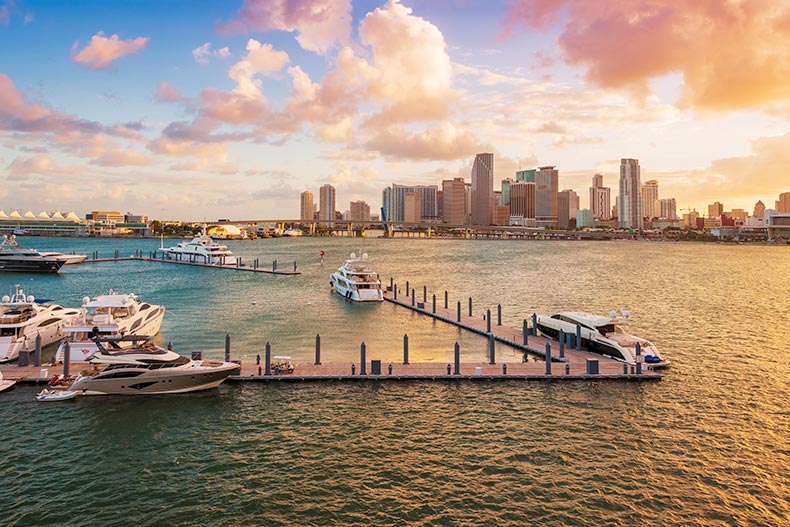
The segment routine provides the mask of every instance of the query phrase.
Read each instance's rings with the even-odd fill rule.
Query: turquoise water
[[[674,365],[659,383],[451,383],[255,385],[224,384],[217,390],[187,396],[79,398],[59,405],[34,402],[35,387],[19,386],[0,396],[0,516],[2,525],[765,525],[787,525],[790,514],[789,379],[790,250],[786,247],[753,247],[672,243],[302,239],[228,242],[234,252],[250,259],[296,261],[303,275],[286,277],[140,262],[103,263],[69,267],[58,276],[0,275],[0,292],[22,282],[30,293],[76,307],[82,297],[114,288],[169,307],[161,335],[183,353],[197,348],[220,354],[226,332],[232,335],[233,355],[251,360],[269,340],[275,352],[311,361],[315,334],[321,333],[323,361],[358,361],[359,342],[366,341],[368,358],[399,360],[404,332],[410,335],[412,361],[449,362],[456,339],[467,362],[485,360],[486,341],[389,305],[356,305],[329,293],[328,276],[351,251],[367,250],[380,274],[439,295],[448,288],[451,303],[473,296],[476,315],[501,302],[505,324],[517,325],[534,311],[630,309],[633,332],[654,341]],[[27,239],[23,242],[40,249],[127,254],[158,247],[158,240]]]

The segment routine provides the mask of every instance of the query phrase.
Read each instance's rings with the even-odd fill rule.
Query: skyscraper
[[[410,186],[395,184],[390,187],[385,188],[382,195],[383,205],[388,221],[405,221],[405,195],[408,193],[418,193],[421,197],[420,219],[434,219],[438,217],[438,206],[437,201],[438,187],[435,185],[418,185]]]
[[[557,202],[558,194],[558,170],[553,166],[542,166],[534,173],[536,189],[536,226],[556,226],[558,219],[558,206]]]
[[[321,186],[319,192],[319,220],[326,221],[330,221],[335,219],[336,199],[335,189],[331,184],[326,184]]]
[[[659,199],[659,217],[665,219],[670,220],[674,220],[678,219],[676,210],[676,202],[675,198],[669,198],[665,199]]]
[[[722,203],[717,201],[712,204],[708,205],[708,218],[720,218],[724,213],[724,207]]]
[[[370,206],[364,201],[350,201],[349,219],[352,221],[370,221]]]
[[[603,174],[595,174],[592,179],[592,187],[590,187],[590,208],[594,218],[604,220],[609,220],[611,216],[610,188],[603,186]]]
[[[471,223],[474,225],[490,225],[493,220],[494,194],[493,191],[493,166],[494,160],[493,153],[482,153],[476,155],[471,176],[472,181],[471,200]]]
[[[579,198],[576,192],[570,189],[566,189],[558,193],[558,197],[557,201],[558,205],[558,214],[557,225],[559,228],[568,229],[571,225],[571,219],[575,225],[576,211],[579,210]]]
[[[618,223],[620,228],[631,229],[641,229],[643,225],[641,206],[641,171],[638,160],[634,159],[622,158],[620,168],[619,193],[617,200],[617,207]]]
[[[453,178],[455,179],[442,181],[442,189],[444,205],[443,208],[443,222],[454,225],[463,225],[465,222],[466,210],[465,187],[465,183],[463,178]]]
[[[765,210],[766,210],[765,206],[761,200],[757,200],[759,201],[755,204],[754,209],[753,216],[757,218],[764,218],[765,216]]]
[[[642,212],[643,218],[651,219],[659,216],[658,180],[649,180],[644,183],[641,188]]]
[[[776,209],[778,213],[790,213],[790,192],[784,192],[779,195],[779,199],[776,202]]]
[[[501,194],[502,198],[501,203],[503,205],[510,205],[510,187],[515,181],[509,177],[501,181]]]
[[[304,191],[301,196],[300,219],[304,221],[312,221],[314,218],[314,198],[312,192],[308,191]]]
[[[527,223],[524,220],[535,218],[535,182],[518,182],[511,185],[510,190],[510,212],[511,218],[518,218],[516,224],[523,225]]]

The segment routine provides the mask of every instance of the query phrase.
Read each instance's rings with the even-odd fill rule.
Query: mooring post
[[[460,324],[461,318],[461,302],[460,299],[457,303],[457,322],[459,322]]]
[[[506,375],[507,373],[507,363],[503,363],[503,375]]]
[[[38,332],[36,335],[35,341],[34,364],[34,366],[39,367],[41,366],[41,337]]]
[[[491,313],[490,309],[487,309],[486,316],[486,332],[490,334],[491,334]]]
[[[63,374],[65,379],[69,376],[70,356],[70,346],[68,340],[64,344],[63,368]]]
[[[231,338],[229,334],[230,333],[226,333],[225,340],[225,362],[230,362],[230,344]]]
[[[256,365],[260,365],[261,363],[261,358],[260,354],[256,354]]]
[[[409,282],[407,279],[406,284],[406,295],[409,296],[410,287]]]
[[[390,277],[390,288],[392,289],[394,284],[394,280],[393,277]]]
[[[637,341],[635,349],[636,355],[636,374],[638,375],[642,374],[641,350],[641,343]]]
[[[522,329],[523,345],[526,346],[528,345],[528,324],[526,319],[523,319]]]
[[[432,299],[432,313],[435,314],[436,312],[436,296],[437,295],[433,294]]]
[[[445,290],[444,295],[444,308],[447,309],[448,309],[448,292],[449,291]]]
[[[566,336],[563,329],[559,329],[559,355],[562,359],[564,356],[564,352]]]
[[[551,375],[551,371],[552,367],[551,362],[551,344],[547,341],[545,351],[546,349],[546,358],[545,356],[546,362],[546,375]]]
[[[569,375],[570,373],[570,364],[571,363],[567,362],[565,364],[565,371],[566,375]]]
[[[454,368],[455,366],[454,373],[456,375],[460,375],[460,347],[458,342],[456,340],[454,347]]]
[[[271,346],[268,341],[265,346],[265,354],[264,356],[265,362],[264,366],[265,370],[265,376],[271,376]]]
[[[532,335],[537,335],[537,317],[536,313],[533,312],[532,319],[532,327],[531,332],[532,330]]]
[[[427,303],[427,287],[425,284],[423,287],[423,303]]]
[[[314,365],[321,365],[321,339],[320,334],[316,334],[315,343],[315,360]]]
[[[576,349],[577,351],[581,350],[581,341],[582,343],[581,334],[581,328],[580,324],[576,324]]]
[[[362,342],[360,348],[360,375],[366,375],[366,346],[364,342]]]
[[[297,271],[297,263],[295,260],[293,263],[293,272],[296,273]]]
[[[502,308],[501,304],[498,304],[497,307],[497,325],[500,326],[502,325]]]
[[[470,296],[468,300],[468,316],[471,317],[472,315],[472,297]]]
[[[414,292],[412,289],[411,304],[413,308],[415,306],[416,296],[415,297]]]
[[[492,364],[496,364],[495,357],[495,339],[493,334],[489,334],[489,364],[494,365]]]
[[[409,362],[409,338],[407,334],[404,334],[403,341],[403,364],[408,366]]]
[[[393,288],[393,299],[396,300],[397,300],[397,295],[398,291],[397,284],[395,284]]]

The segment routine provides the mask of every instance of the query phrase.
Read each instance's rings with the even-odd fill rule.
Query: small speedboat
[[[47,388],[38,393],[36,396],[36,401],[49,402],[62,401],[72,399],[78,395],[78,392],[72,391],[68,389]]]
[[[0,392],[2,392],[8,389],[15,385],[17,381],[15,380],[7,380],[3,379],[2,372],[0,372]]]

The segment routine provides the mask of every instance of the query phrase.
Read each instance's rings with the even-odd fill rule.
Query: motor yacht
[[[42,348],[59,340],[62,336],[62,329],[64,325],[70,323],[81,315],[79,310],[66,308],[48,301],[37,302],[34,296],[26,296],[23,289],[17,284],[12,295],[3,296],[0,303],[0,362],[8,362],[16,359],[21,351],[35,351],[36,336],[40,335]]]
[[[354,252],[337,271],[332,274],[330,283],[336,292],[349,300],[361,302],[366,301],[383,301],[383,294],[378,274],[370,267],[367,254],[363,253],[358,257]]]
[[[64,358],[65,343],[69,344],[69,357],[71,363],[86,363],[89,356],[98,351],[91,337],[96,327],[100,337],[141,336],[153,336],[159,333],[166,310],[163,306],[140,301],[135,294],[121,294],[110,290],[108,294],[98,296],[92,299],[86,296],[83,300],[82,308],[78,310],[79,316],[63,326],[64,339],[57,351],[55,358],[57,362],[62,362]],[[131,346],[132,341],[122,341],[122,345]]]
[[[191,241],[183,241],[174,246],[167,248],[162,247],[158,250],[163,253],[164,257],[168,259],[188,262],[218,265],[235,265],[237,260],[233,255],[226,245],[216,243],[207,233],[207,228],[204,224],[200,234],[196,235]]]
[[[285,237],[300,237],[304,234],[302,230],[298,228],[289,228],[284,231],[282,235]]]
[[[39,255],[46,257],[53,257],[59,259],[61,259],[65,261],[64,265],[72,265],[82,263],[87,259],[87,255],[79,254],[66,254],[58,252],[45,252],[39,251]]]
[[[210,360],[193,360],[152,344],[149,337],[118,337],[116,338],[97,338],[93,340],[98,350],[90,357],[90,367],[80,372],[67,390],[81,395],[138,394],[165,394],[184,393],[215,388],[240,366],[235,363]],[[132,342],[132,347],[124,348],[121,343]]]
[[[628,320],[629,314],[624,311],[623,316],[618,317],[616,312],[611,312],[609,317],[581,312],[562,312],[551,316],[543,315],[537,315],[537,328],[544,334],[552,338],[558,338],[560,330],[567,334],[576,334],[578,324],[580,327],[582,346],[586,350],[616,359],[629,364],[634,364],[639,360],[653,368],[669,367],[670,362],[660,356],[657,348],[652,342],[626,333],[622,327]],[[636,354],[636,343],[640,343],[640,359]]]
[[[28,249],[19,247],[15,235],[3,235],[2,242],[0,242],[0,271],[19,272],[57,273],[66,262],[65,258],[60,258],[53,256],[45,256],[33,249]]]

